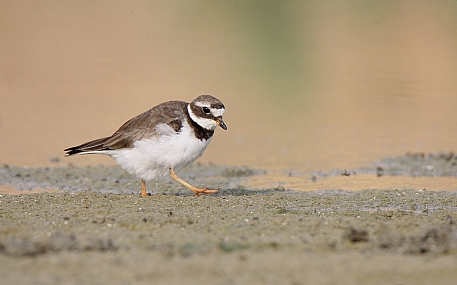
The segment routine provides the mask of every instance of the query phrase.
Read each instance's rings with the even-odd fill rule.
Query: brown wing
[[[65,149],[67,156],[83,152],[120,149],[133,147],[134,142],[143,138],[150,138],[156,135],[156,127],[160,124],[167,124],[177,132],[179,132],[182,126],[182,122],[186,115],[187,110],[186,109],[188,103],[180,101],[171,101],[160,104],[145,112],[131,119],[122,125],[112,136],[94,140],[77,146]]]

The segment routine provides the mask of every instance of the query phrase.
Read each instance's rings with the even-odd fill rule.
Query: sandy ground
[[[149,185],[150,197],[140,198],[140,182],[116,167],[25,168],[4,166],[0,170],[1,184],[12,185],[2,191],[0,203],[0,276],[3,284],[278,284],[454,284],[457,279],[457,196],[455,191],[398,190],[328,191],[297,192],[281,188],[271,189],[249,189],[240,185],[252,175],[263,175],[258,171],[249,169],[208,165],[195,165],[182,172],[182,177],[197,185],[222,188],[218,194],[199,197],[168,179]],[[396,169],[405,173],[416,168],[415,161],[423,159],[419,155],[389,161],[382,172],[391,173]],[[443,155],[426,158],[436,162],[435,174],[444,175],[455,158]],[[33,189],[55,189],[53,193],[47,192],[24,194]]]
[[[391,3],[342,3],[290,2],[280,6],[274,1],[257,2],[129,1],[2,1],[0,12],[0,100],[0,284],[378,284],[456,284],[457,276],[456,223],[457,160],[450,154],[424,157],[418,154],[397,158],[387,158],[370,169],[351,169],[376,159],[409,151],[453,150],[457,139],[457,71],[456,25],[453,2]],[[219,130],[201,161],[229,165],[246,165],[279,170],[280,177],[243,167],[228,167],[205,164],[186,168],[181,177],[194,185],[221,188],[218,194],[199,198],[169,179],[148,183],[149,198],[140,198],[140,180],[126,174],[107,157],[91,155],[64,159],[62,149],[113,133],[125,121],[159,103],[175,99],[188,101],[208,92],[221,99],[227,107],[227,133]],[[409,177],[403,184],[386,184],[385,177]],[[362,185],[359,192],[340,191]],[[434,192],[430,189],[448,189],[448,192]]]

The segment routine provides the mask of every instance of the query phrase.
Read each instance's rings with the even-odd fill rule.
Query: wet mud
[[[183,178],[196,185],[221,188],[218,194],[198,197],[168,178],[149,185],[150,197],[140,198],[140,182],[116,167],[25,168],[5,166],[0,171],[1,184],[17,189],[0,196],[0,277],[4,284],[297,284],[454,284],[457,279],[457,193],[453,191],[436,191],[401,189],[374,189],[358,191],[314,191],[308,192],[290,191],[280,187],[268,189],[250,189],[242,185],[252,175],[260,175],[264,172],[243,167],[230,167],[196,164],[181,172]],[[435,162],[429,161],[437,174],[450,173],[448,163],[441,163],[444,158],[437,156]],[[406,157],[389,160],[391,168],[402,164],[412,169],[417,166],[402,162]],[[59,191],[24,194],[33,189],[52,189]],[[390,174],[389,168],[383,165],[385,176]],[[418,156],[413,160],[430,159]]]

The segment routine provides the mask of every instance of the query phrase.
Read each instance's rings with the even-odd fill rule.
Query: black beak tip
[[[218,125],[222,128],[222,129],[227,130],[227,126],[225,124],[222,120],[223,119],[221,119],[217,120]]]

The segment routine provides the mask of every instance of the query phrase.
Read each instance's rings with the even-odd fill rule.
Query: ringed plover
[[[188,188],[197,195],[215,193],[219,190],[201,189],[193,186],[180,178],[176,173],[183,168],[201,156],[211,141],[215,128],[219,126],[226,131],[227,127],[223,121],[223,116],[226,108],[220,100],[210,95],[201,95],[190,103],[179,101],[171,101],[160,104],[124,123],[113,135],[87,142],[77,146],[65,149],[65,156],[80,154],[105,154],[111,157],[125,170],[129,173],[136,176],[142,180],[142,197],[147,196],[146,189],[146,181],[162,177],[169,173],[172,178]]]

